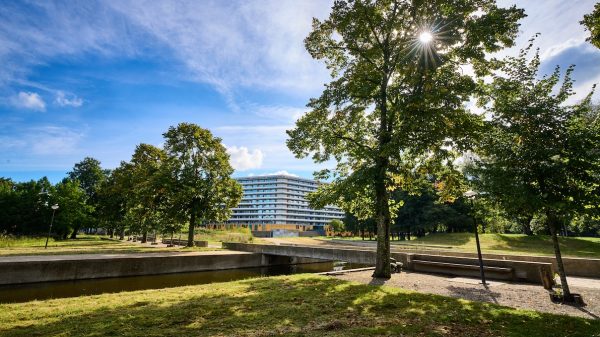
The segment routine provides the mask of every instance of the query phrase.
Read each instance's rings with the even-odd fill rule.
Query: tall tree
[[[69,233],[77,230],[81,223],[87,223],[93,207],[87,204],[87,197],[85,191],[80,187],[80,183],[76,180],[65,178],[62,182],[58,183],[55,188],[56,192],[52,203],[56,202],[60,206],[56,213],[54,230],[61,238],[66,239]]]
[[[591,94],[579,104],[567,104],[573,95],[571,75],[573,67],[568,68],[561,83],[561,73],[558,66],[552,75],[541,77],[538,73],[540,61],[538,52],[529,60],[531,45],[515,57],[509,57],[504,61],[499,73],[495,74],[482,100],[491,115],[490,128],[479,151],[480,158],[475,173],[484,183],[479,185],[509,208],[514,207],[514,201],[509,201],[510,197],[519,195],[518,200],[526,204],[529,212],[546,216],[553,243],[564,295],[568,299],[570,295],[557,236],[563,222],[575,215],[598,211],[600,188],[600,118],[594,114],[590,104]]]
[[[101,184],[97,194],[98,202],[96,212],[98,218],[109,231],[115,232],[119,235],[119,239],[124,239],[126,223],[125,218],[128,211],[127,202],[129,194],[133,189],[131,166],[129,163],[122,161],[119,167],[111,171],[106,180]]]
[[[210,131],[189,123],[181,123],[176,127],[172,127],[164,134],[165,140],[164,148],[167,154],[167,159],[163,167],[163,184],[166,194],[165,198],[171,217],[182,222],[189,219],[188,246],[193,246],[195,228],[199,220],[204,222],[213,221],[226,221],[231,214],[231,208],[236,206],[241,199],[242,189],[239,183],[231,177],[233,170],[229,162],[229,156],[221,143],[221,139],[213,136]]]
[[[588,41],[600,49],[600,3],[596,3],[593,12],[588,14],[584,16],[584,19],[580,23],[590,32],[590,36],[586,39]]]
[[[132,175],[132,188],[129,192],[128,202],[130,206],[130,210],[142,233],[142,243],[147,242],[147,235],[149,231],[159,229],[161,217],[161,210],[160,208],[165,188],[161,183],[161,168],[167,156],[163,150],[148,144],[139,144],[136,148],[132,157],[131,163]]]
[[[465,72],[460,65],[471,64],[477,75],[484,75],[490,69],[484,53],[497,51],[512,44],[518,29],[517,21],[525,15],[517,8],[499,8],[494,0],[468,0],[460,1],[438,0],[335,0],[328,20],[314,19],[312,31],[305,41],[306,48],[313,58],[323,60],[331,72],[332,79],[319,98],[311,99],[307,106],[312,110],[297,121],[295,129],[288,131],[288,146],[298,158],[311,155],[315,162],[325,162],[333,158],[338,162],[336,170],[316,172],[316,178],[333,180],[331,184],[322,186],[310,199],[315,207],[334,202],[363,219],[373,217],[377,222],[377,258],[374,277],[390,278],[390,254],[389,233],[395,207],[389,192],[399,188],[409,190],[414,175],[451,161],[449,148],[463,149],[470,146],[468,137],[480,122],[478,117],[469,113],[464,104],[476,88],[475,80]]]
[[[93,213],[97,204],[97,192],[99,189],[101,184],[106,178],[108,174],[108,171],[102,169],[100,161],[90,157],[86,157],[82,161],[75,164],[72,171],[67,174],[69,179],[78,181],[85,194],[87,197],[86,202],[89,207],[88,209]],[[82,224],[76,224],[70,238],[76,238],[77,232]],[[88,219],[92,219],[89,216]]]

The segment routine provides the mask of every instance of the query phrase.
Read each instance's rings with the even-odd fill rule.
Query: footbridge
[[[302,245],[223,243],[223,247],[230,250],[250,252],[278,256],[296,257],[334,261],[340,261],[370,265],[374,265],[376,260],[376,252],[374,248],[360,247],[312,246]],[[468,276],[479,277],[478,259],[470,257],[403,252],[392,252],[391,256],[398,261],[403,263],[404,269],[417,272],[438,273],[459,276]],[[501,259],[484,259],[484,268],[487,278],[525,282],[541,284],[547,287],[553,278],[552,264],[547,262],[537,262]]]

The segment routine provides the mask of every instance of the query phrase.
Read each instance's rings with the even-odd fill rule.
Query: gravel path
[[[581,294],[587,305],[583,307],[555,304],[550,301],[548,293],[543,287],[537,285],[491,281],[487,289],[478,283],[478,279],[451,277],[418,273],[404,272],[400,274],[393,274],[391,279],[387,280],[371,278],[372,270],[352,272],[333,276],[342,279],[376,285],[384,285],[422,292],[476,301],[490,302],[505,306],[551,313],[556,314],[562,314],[600,320],[600,288],[598,288],[599,280],[592,280],[586,283],[584,279],[580,279],[571,286],[571,292]]]

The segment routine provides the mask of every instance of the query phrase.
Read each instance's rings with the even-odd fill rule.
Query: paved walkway
[[[436,275],[407,272],[392,275],[392,278],[388,280],[371,278],[372,271],[351,272],[334,276],[341,279],[360,282],[375,285],[384,285],[402,288],[419,292],[435,294],[476,301],[489,302],[505,306],[551,313],[568,315],[600,320],[600,280],[592,279],[569,277],[571,292],[581,294],[587,306],[579,307],[567,305],[555,304],[550,301],[548,291],[538,285],[515,283],[493,281],[486,287],[482,286],[478,279],[459,277],[451,277]]]

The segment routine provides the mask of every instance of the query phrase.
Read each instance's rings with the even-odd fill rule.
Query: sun
[[[426,44],[430,43],[433,39],[433,35],[428,31],[423,31],[425,32],[421,32],[419,36],[419,41],[424,44]]]

